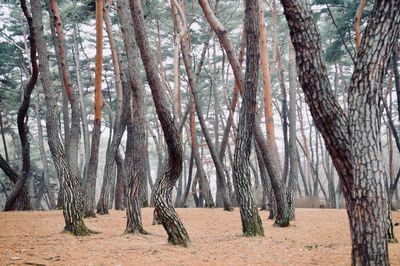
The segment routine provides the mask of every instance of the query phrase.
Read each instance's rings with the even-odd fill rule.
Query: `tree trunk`
[[[102,75],[103,53],[103,0],[96,0],[96,52],[95,75],[95,88],[94,103],[95,115],[93,125],[91,145],[91,150],[89,163],[87,180],[85,182],[85,217],[95,217],[95,192],[96,186],[100,139],[101,131],[101,122],[102,100],[102,96],[101,92],[102,86]]]
[[[143,14],[139,0],[130,0],[130,6],[133,23],[135,26],[135,38],[138,45],[150,87],[157,114],[163,130],[168,152],[168,159],[163,168],[160,176],[154,187],[154,197],[155,211],[168,235],[168,241],[175,245],[187,246],[189,242],[189,237],[180,219],[174,209],[171,198],[171,193],[174,186],[182,171],[182,145],[177,128],[168,110],[163,92],[163,86],[158,75],[155,59],[151,51],[145,28]]]
[[[125,203],[126,201],[126,196],[125,198],[126,190],[126,175],[124,165],[124,163],[121,155],[118,151],[116,157],[115,161],[117,166],[117,176],[115,194],[115,210],[124,210],[126,205]]]
[[[50,180],[48,167],[47,156],[44,146],[44,139],[41,121],[40,112],[39,93],[36,94],[35,108],[35,112],[37,119],[39,149],[42,163],[43,167],[43,176],[44,182],[49,199],[49,209],[54,209],[56,206],[56,201],[54,195],[51,190]]]
[[[322,50],[318,31],[310,10],[305,4],[292,0],[281,0],[288,23],[296,55],[299,79],[316,125],[323,136],[340,178],[343,192],[347,203],[347,211],[349,216],[352,241],[352,265],[388,265],[387,228],[388,209],[387,196],[384,184],[385,172],[382,162],[382,156],[380,136],[380,120],[379,99],[382,92],[382,84],[387,68],[391,51],[400,29],[400,0],[377,1],[371,13],[357,57],[349,89],[349,114],[347,119],[337,101],[332,94],[326,68],[323,62]]]
[[[256,202],[253,193],[250,178],[249,159],[251,151],[252,130],[255,120],[256,107],[257,105],[256,100],[258,80],[258,63],[260,55],[259,49],[258,22],[259,1],[246,0],[245,5],[245,15],[246,47],[246,63],[245,86],[237,131],[237,135],[235,143],[235,147],[233,169],[233,179],[238,202],[239,203],[242,225],[242,229],[245,236],[264,236],[264,231],[262,225],[261,219],[258,213]]]
[[[297,85],[295,63],[295,56],[293,46],[289,43],[289,84],[290,88],[289,95],[290,100],[289,105],[290,106],[289,113],[289,147],[290,165],[289,178],[287,188],[287,197],[289,212],[289,216],[290,220],[295,220],[295,195],[296,189],[298,185],[298,170],[299,168],[297,155],[296,136],[296,93]]]
[[[142,188],[143,182],[147,182],[146,171],[146,159],[143,153],[146,148],[146,130],[145,116],[146,112],[145,105],[145,93],[144,86],[140,77],[137,46],[134,37],[134,28],[132,24],[132,19],[129,15],[128,2],[123,0],[117,2],[117,10],[120,21],[121,30],[124,44],[128,60],[129,83],[131,87],[132,98],[130,104],[131,116],[126,119],[132,119],[128,123],[128,128],[127,151],[125,155],[125,170],[127,178],[127,222],[126,231],[132,233],[147,234],[142,227],[140,193]],[[128,103],[123,105],[130,105]]]
[[[126,117],[122,118],[122,115],[126,115],[122,109],[124,105],[121,101],[124,101],[122,93],[121,70],[120,61],[115,40],[112,31],[112,27],[109,15],[108,8],[105,8],[104,18],[111,51],[114,70],[117,101],[116,113],[113,126],[114,132],[112,136],[112,140],[106,151],[106,161],[104,169],[103,181],[99,200],[97,206],[97,213],[102,214],[108,214],[109,201],[108,192],[115,193],[112,189],[112,182],[114,179],[114,167],[115,157],[123,135],[125,130],[125,124],[122,120],[130,119]],[[130,101],[125,101],[128,106]],[[130,88],[125,88],[123,89],[130,90]],[[130,55],[128,51],[127,55]]]
[[[260,147],[271,181],[272,186],[276,198],[278,215],[276,217],[275,225],[283,227],[288,226],[289,222],[287,208],[287,204],[284,190],[281,178],[282,177],[278,155],[276,155],[276,150],[272,150],[262,133],[257,117],[254,126],[253,133],[257,142]],[[207,1],[203,0],[198,0],[209,23],[215,32],[219,39],[221,44],[224,48],[234,73],[235,79],[241,93],[244,91],[244,77],[239,62],[235,56],[233,46],[229,39],[228,32],[217,19],[211,9]]]
[[[69,165],[73,175],[78,177],[80,183],[80,174],[78,160],[78,152],[80,139],[81,135],[80,124],[81,113],[72,84],[66,50],[66,41],[57,0],[49,0],[49,13],[55,29],[55,37],[58,48],[58,53],[56,57],[59,63],[61,72],[60,74],[71,108],[71,124],[69,138],[66,138],[66,153]]]
[[[90,231],[85,225],[82,219],[82,211],[79,207],[83,205],[81,193],[79,189],[79,182],[78,177],[73,175],[67,160],[65,160],[65,152],[60,137],[60,133],[58,127],[59,123],[57,115],[57,96],[53,87],[49,67],[48,56],[46,48],[46,42],[44,37],[42,17],[40,1],[34,0],[31,1],[33,24],[33,28],[37,39],[37,43],[39,59],[39,67],[41,75],[41,79],[44,91],[47,109],[47,117],[46,122],[49,146],[63,191],[64,201],[63,211],[65,223],[65,230],[69,231],[75,235],[89,235]]]
[[[216,149],[214,144],[212,140],[203,115],[202,113],[200,101],[198,96],[197,85],[195,81],[195,77],[191,68],[191,61],[189,42],[189,29],[187,28],[185,16],[183,12],[180,8],[176,6],[180,15],[183,26],[181,28],[182,39],[181,42],[182,54],[188,79],[188,81],[193,98],[196,109],[197,116],[199,120],[203,134],[205,139],[215,166],[217,176],[223,188],[225,188],[222,192],[222,196],[224,204],[224,210],[231,211],[232,209],[230,200],[228,196],[228,192],[226,188],[226,183],[225,175],[223,169],[223,165],[220,160]],[[214,206],[214,203],[211,204]]]

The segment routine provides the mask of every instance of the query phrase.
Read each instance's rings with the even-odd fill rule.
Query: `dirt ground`
[[[261,212],[266,237],[245,238],[241,234],[241,226],[238,208],[233,212],[226,212],[221,209],[177,209],[191,238],[190,248],[185,248],[168,245],[166,234],[161,225],[151,225],[153,209],[147,208],[143,210],[144,227],[151,235],[137,236],[123,233],[125,227],[126,217],[124,211],[111,211],[112,214],[84,220],[91,229],[102,232],[88,237],[75,237],[63,232],[63,216],[61,211],[5,212],[0,213],[0,265],[350,265],[350,238],[346,212],[342,210],[316,209],[296,209],[296,220],[287,228],[277,228],[272,226],[272,221],[266,219],[267,213]],[[391,265],[400,265],[400,244],[389,244]],[[394,222],[400,222],[400,212],[395,212]],[[400,227],[396,226],[395,235],[400,239]]]

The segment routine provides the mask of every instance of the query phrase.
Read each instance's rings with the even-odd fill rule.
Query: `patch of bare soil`
[[[151,235],[136,236],[124,233],[126,218],[125,211],[111,211],[109,215],[88,219],[84,222],[91,228],[102,233],[86,237],[75,237],[63,232],[63,216],[61,211],[5,212],[0,213],[0,265],[151,265],[351,265],[350,252],[351,248],[347,216],[345,210],[313,209],[296,209],[296,220],[287,228],[272,227],[273,221],[267,219],[267,212],[261,212],[266,237],[247,238],[242,236],[239,212],[237,208],[232,212],[226,212],[221,209],[176,209],[190,234],[191,244],[188,249],[167,244],[167,236],[161,225],[151,225],[153,208],[145,208],[143,212],[144,227]],[[391,265],[400,265],[400,244],[389,244]],[[395,222],[400,222],[400,213],[396,211],[393,215]],[[400,227],[396,226],[395,235],[400,239]]]

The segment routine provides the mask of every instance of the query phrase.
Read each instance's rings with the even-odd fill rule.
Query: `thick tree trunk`
[[[151,51],[145,28],[143,14],[139,0],[130,0],[130,6],[133,23],[135,26],[135,38],[138,45],[150,87],[157,114],[163,129],[168,151],[168,159],[163,168],[159,178],[155,185],[154,191],[154,197],[155,211],[168,235],[168,240],[171,244],[186,246],[189,244],[189,237],[180,219],[174,209],[171,198],[171,193],[174,186],[182,171],[182,145],[177,128],[168,110],[163,92],[163,86],[158,75],[155,59]]]
[[[387,69],[389,58],[400,28],[400,0],[377,1],[372,11],[359,49],[349,90],[349,114],[347,118],[332,94],[326,68],[323,62],[322,50],[318,31],[309,8],[304,4],[294,0],[281,0],[290,29],[292,39],[296,54],[299,79],[316,125],[324,138],[326,144],[340,177],[343,193],[346,199],[352,240],[352,265],[388,265],[387,228],[388,209],[386,188],[384,184],[385,172],[382,162],[382,154],[380,136],[380,115],[379,102],[382,91],[382,82]]]
[[[56,45],[58,46],[58,52],[56,56],[61,71],[60,75],[71,107],[71,124],[69,138],[66,138],[66,153],[69,165],[73,175],[78,177],[80,182],[80,174],[78,160],[79,156],[78,155],[79,144],[81,135],[80,125],[81,113],[79,106],[79,102],[76,97],[72,84],[66,50],[66,41],[59,8],[56,0],[49,0],[49,11],[55,32]]]
[[[258,213],[256,202],[253,193],[250,178],[249,159],[251,151],[252,134],[256,113],[256,100],[258,80],[258,63],[260,55],[259,51],[258,20],[259,2],[250,0],[246,0],[245,14],[246,48],[246,63],[245,86],[237,131],[237,135],[235,143],[235,147],[233,169],[233,179],[238,202],[239,203],[242,225],[242,229],[245,236],[264,236],[264,231],[262,225],[261,219]]]
[[[59,178],[62,187],[64,199],[63,213],[65,222],[65,230],[71,232],[75,235],[89,235],[90,231],[85,225],[82,219],[82,211],[80,208],[83,204],[80,190],[78,177],[73,175],[66,159],[64,149],[60,137],[60,133],[58,127],[59,123],[57,115],[57,96],[53,87],[49,67],[48,56],[46,48],[46,42],[44,37],[42,17],[40,1],[32,0],[31,2],[33,23],[33,27],[37,40],[39,60],[39,66],[41,75],[41,79],[44,91],[47,109],[47,117],[46,122],[49,146]]]
[[[279,159],[275,150],[271,149],[273,145],[268,147],[268,143],[263,135],[257,117],[254,126],[253,133],[258,144],[262,152],[263,158],[269,174],[276,199],[277,205],[277,213],[275,225],[283,227],[288,226],[289,222],[287,208],[287,204],[284,189],[281,178],[282,177]],[[209,23],[215,32],[219,39],[221,44],[224,48],[232,68],[236,83],[238,84],[239,90],[242,94],[244,91],[244,79],[240,64],[234,53],[233,46],[229,38],[227,30],[222,25],[215,16],[206,0],[199,0],[199,3]]]
[[[145,95],[144,86],[140,78],[137,46],[134,38],[134,34],[132,22],[129,12],[127,0],[118,1],[117,9],[120,22],[122,35],[128,59],[128,70],[132,96],[130,107],[131,109],[131,117],[127,119],[132,119],[128,124],[128,128],[127,151],[125,157],[125,170],[127,178],[127,223],[126,232],[146,234],[142,226],[140,194],[144,182],[147,182],[146,173],[146,159],[143,153],[146,148],[146,134],[145,130],[146,126],[145,119]]]
[[[22,102],[17,115],[17,121],[18,129],[22,150],[22,167],[20,176],[6,202],[4,211],[15,210],[18,197],[26,183],[30,174],[31,163],[30,162],[30,145],[28,139],[28,128],[26,118],[30,104],[31,95],[38,79],[39,70],[36,57],[37,46],[35,33],[33,28],[32,17],[27,7],[25,0],[21,0],[21,7],[28,22],[30,34],[29,36],[30,48],[30,59],[32,67],[32,74],[27,84],[25,85],[23,95]],[[29,210],[32,208],[29,202],[24,201],[23,210]]]

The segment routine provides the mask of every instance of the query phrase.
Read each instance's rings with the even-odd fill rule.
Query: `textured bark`
[[[144,86],[140,78],[137,46],[134,37],[134,32],[131,18],[129,14],[128,4],[126,0],[117,1],[117,10],[124,44],[128,60],[128,70],[132,96],[130,105],[131,111],[131,117],[126,118],[132,120],[128,124],[128,129],[127,150],[130,150],[125,155],[125,169],[127,181],[127,202],[126,206],[127,216],[127,222],[126,231],[133,233],[146,233],[142,227],[140,193],[144,182],[147,182],[146,171],[146,159],[143,153],[146,148],[145,115],[146,111],[145,107],[145,93]],[[129,102],[123,104],[129,106]]]
[[[155,211],[168,235],[168,242],[176,245],[188,246],[189,242],[189,237],[180,219],[174,209],[171,198],[171,193],[174,186],[182,171],[182,145],[179,134],[171,115],[167,108],[165,97],[163,93],[163,86],[158,75],[155,59],[151,51],[145,28],[142,9],[138,0],[130,0],[130,6],[133,24],[135,25],[135,38],[139,48],[141,57],[150,87],[157,114],[164,132],[165,141],[167,145],[168,154],[168,158],[162,169],[161,173],[155,185],[154,191],[154,197]]]
[[[260,55],[259,47],[258,22],[259,1],[246,0],[245,17],[246,45],[246,61],[245,90],[243,96],[242,105],[240,110],[239,121],[235,143],[235,147],[233,167],[233,181],[240,209],[242,225],[242,229],[245,236],[264,236],[264,231],[262,225],[261,219],[258,213],[256,202],[253,193],[250,178],[249,160],[251,149],[253,125],[255,121],[256,106],[257,106],[256,100],[258,80],[258,72],[259,68],[258,63]]]
[[[277,214],[275,224],[282,227],[288,226],[289,222],[287,210],[287,204],[284,190],[281,178],[281,170],[279,166],[279,159],[276,155],[273,150],[270,150],[267,142],[261,130],[259,121],[254,123],[253,133],[258,144],[262,152],[263,158],[269,174],[276,199],[277,205]],[[203,0],[199,0],[199,3],[207,20],[215,32],[225,50],[235,77],[235,80],[238,85],[240,93],[243,93],[244,89],[244,79],[240,64],[234,53],[233,46],[229,38],[227,30],[222,25],[215,16],[207,1]]]
[[[78,155],[79,144],[81,135],[80,125],[81,113],[72,84],[67,57],[66,46],[66,41],[57,0],[49,0],[49,13],[56,33],[54,37],[56,41],[56,45],[58,46],[58,53],[55,55],[60,66],[61,76],[64,88],[66,92],[71,109],[71,124],[69,138],[66,138],[66,153],[69,165],[73,175],[78,177],[80,180],[80,174],[78,160],[79,156]]]
[[[30,145],[28,139],[27,115],[30,104],[31,95],[38,79],[39,70],[36,58],[36,53],[37,49],[35,32],[33,28],[32,17],[27,7],[25,0],[21,0],[21,7],[29,25],[30,58],[32,69],[32,74],[24,88],[22,102],[18,111],[17,118],[18,131],[20,139],[22,151],[22,167],[20,176],[6,202],[4,211],[7,211],[15,209],[18,196],[22,191],[23,187],[25,186],[30,174],[31,163],[30,162]],[[32,208],[29,202],[24,201],[23,209],[28,210]]]
[[[389,57],[400,29],[400,0],[377,1],[371,13],[358,53],[349,89],[349,112],[347,120],[331,90],[326,68],[322,60],[322,50],[316,25],[312,18],[311,12],[305,4],[291,0],[281,0],[290,29],[293,44],[295,49],[299,78],[315,123],[325,140],[326,146],[329,151],[339,175],[347,205],[352,241],[352,265],[388,265],[387,230],[388,207],[386,190],[384,184],[385,172],[382,162],[382,154],[380,136],[380,115],[379,102],[382,91],[382,84],[388,65]]]
[[[96,0],[96,52],[95,75],[95,90],[94,101],[95,117],[93,123],[90,158],[89,162],[87,179],[85,183],[85,217],[95,217],[95,192],[97,176],[99,149],[101,130],[101,121],[102,99],[101,91],[102,87],[102,74],[103,52],[103,30],[102,26],[103,18],[103,0]]]
[[[46,123],[48,138],[48,142],[60,183],[62,183],[63,196],[64,198],[63,212],[65,223],[65,230],[70,232],[75,235],[89,235],[90,231],[85,225],[82,219],[82,211],[80,208],[83,204],[79,188],[79,181],[77,177],[73,175],[70,169],[60,137],[59,126],[59,121],[57,115],[57,96],[53,87],[49,67],[48,56],[46,48],[46,42],[44,36],[40,1],[32,0],[31,2],[33,23],[33,27],[37,40],[39,60],[39,66],[43,88],[45,96],[47,111],[47,116]]]

